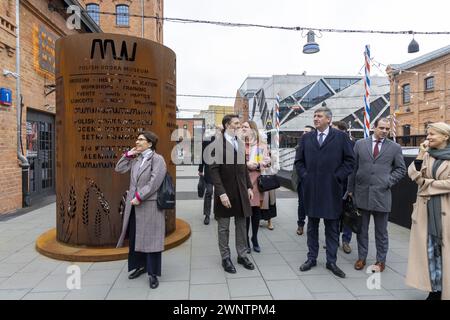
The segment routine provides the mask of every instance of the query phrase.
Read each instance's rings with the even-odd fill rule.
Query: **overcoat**
[[[450,300],[450,161],[445,161],[441,164],[436,173],[437,179],[432,179],[432,167],[435,159],[426,153],[424,157],[421,170],[417,171],[413,161],[408,169],[409,177],[418,184],[417,202],[413,204],[413,211],[411,216],[412,222],[410,236],[408,262],[406,277],[406,284],[421,290],[431,292],[431,287],[427,252],[428,230],[428,224],[427,203],[432,195],[441,195],[442,227],[442,299]]]
[[[223,135],[218,135],[214,141],[215,157],[214,163],[210,165],[210,175],[214,188],[214,213],[217,218],[236,217],[250,217],[252,213],[250,202],[248,195],[248,189],[252,189],[252,185],[245,160],[245,145],[238,139],[238,152],[234,149],[233,145],[228,142]],[[231,208],[227,208],[223,206],[219,196],[226,193],[231,203]]]
[[[254,143],[249,145],[246,151],[246,155],[248,152],[248,157],[249,161],[260,164],[260,170],[254,170],[248,169],[250,178],[253,188],[252,188],[254,196],[250,203],[252,207],[259,207],[262,209],[269,209],[269,193],[259,191],[258,186],[258,177],[262,174],[266,173],[266,169],[270,163],[270,159],[267,144],[261,141],[260,140],[259,144],[255,141]]]
[[[373,158],[372,143],[372,136],[365,139],[358,140],[354,147],[354,151],[356,162],[355,169],[348,179],[348,192],[353,192],[353,198],[357,207],[369,211],[386,212],[390,212],[392,203],[391,188],[394,185],[404,177],[406,173],[406,169],[400,145],[388,139],[385,139],[377,157]]]
[[[132,206],[130,201],[137,195],[141,199],[141,203],[135,207],[136,227],[135,251],[148,253],[151,252],[160,252],[164,250],[165,230],[165,214],[163,210],[159,210],[157,206],[157,192],[163,181],[167,171],[165,161],[163,157],[157,153],[153,152],[151,156],[140,166],[143,159],[142,155],[132,158],[123,155],[116,165],[115,171],[121,173],[125,173],[131,170],[130,177],[130,184],[127,196],[123,220],[122,231],[117,244],[117,248],[122,246],[126,235]]]
[[[316,131],[305,133],[299,141],[294,164],[298,174],[299,180],[302,185],[306,213],[309,217],[329,219],[338,219],[342,213],[342,196],[344,188],[344,181],[350,175],[354,168],[354,156],[349,137],[344,133],[336,129],[330,127],[328,135],[320,147],[318,142]]]

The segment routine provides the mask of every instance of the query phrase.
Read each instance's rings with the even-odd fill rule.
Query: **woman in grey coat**
[[[129,279],[134,279],[147,272],[149,276],[150,287],[154,290],[159,284],[157,276],[161,276],[161,254],[164,249],[165,229],[165,215],[163,210],[159,210],[157,206],[157,192],[164,179],[167,170],[164,158],[155,152],[158,136],[152,132],[144,132],[138,135],[135,147],[124,154],[117,164],[115,170],[120,173],[125,173],[131,170],[130,177],[130,184],[128,192],[121,235],[118,241],[117,247],[121,247],[127,234],[129,239],[128,271],[135,270],[129,275]]]

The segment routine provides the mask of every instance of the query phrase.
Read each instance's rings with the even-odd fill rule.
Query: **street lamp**
[[[319,45],[315,42],[315,37],[316,35],[313,30],[309,30],[307,34],[307,42],[304,46],[303,49],[303,53],[307,54],[311,54],[316,53],[320,51]]]
[[[419,46],[418,42],[414,39],[414,33],[411,31],[408,33],[413,34],[413,39],[411,41],[408,46],[408,53],[415,53],[419,51]]]

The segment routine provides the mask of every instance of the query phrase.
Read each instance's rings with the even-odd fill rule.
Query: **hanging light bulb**
[[[314,31],[310,30],[309,30],[307,34],[307,42],[304,46],[303,49],[303,53],[307,54],[311,54],[316,53],[320,51],[319,45],[315,42],[315,35]]]
[[[419,51],[419,46],[418,42],[414,39],[414,34],[411,30],[410,33],[411,34],[413,34],[413,38],[409,44],[408,47],[408,53],[415,53]]]

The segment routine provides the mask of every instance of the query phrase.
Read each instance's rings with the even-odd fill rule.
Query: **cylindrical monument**
[[[140,132],[149,130],[155,132],[160,138],[156,151],[164,156],[169,172],[175,181],[175,167],[170,157],[175,142],[171,141],[171,133],[176,127],[176,57],[173,51],[159,43],[139,38],[114,34],[81,34],[59,39],[56,44],[56,85],[57,89],[56,116],[56,236],[58,241],[72,246],[106,247],[115,246],[120,234],[127,190],[129,185],[129,174],[119,174],[114,171],[115,165],[125,151],[135,145],[136,138]],[[176,210],[167,210],[166,215],[166,235],[172,233],[176,226]]]

